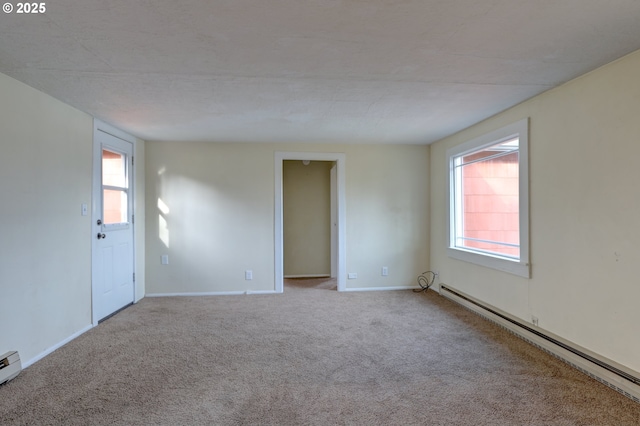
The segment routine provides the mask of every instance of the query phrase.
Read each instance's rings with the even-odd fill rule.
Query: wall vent
[[[22,368],[21,363],[18,352],[14,351],[6,353],[0,357],[0,384],[4,383],[14,378],[21,372]]]
[[[518,319],[498,309],[486,304],[447,285],[441,284],[440,289],[440,294],[501,327],[518,337],[566,363],[594,379],[613,389],[640,404],[640,375],[610,360],[604,359],[586,349],[577,346],[536,326],[524,324]]]

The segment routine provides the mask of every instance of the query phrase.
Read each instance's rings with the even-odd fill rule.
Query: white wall
[[[66,340],[91,327],[91,215],[81,216],[81,204],[92,205],[92,184],[93,118],[51,97],[0,73],[0,144],[2,151],[0,158],[0,296],[0,354],[10,350],[18,350],[23,364],[30,364]],[[140,296],[144,294],[144,223],[137,227],[137,269],[142,272],[137,281]],[[137,195],[144,199],[144,175],[138,176]],[[144,146],[141,142],[135,149],[139,159],[144,158]],[[143,209],[140,200],[136,200],[138,209]]]
[[[439,270],[441,281],[527,321],[534,315],[539,318],[540,327],[636,371],[640,371],[640,340],[638,336],[640,288],[638,284],[638,260],[640,256],[640,228],[637,224],[640,201],[637,188],[640,176],[637,160],[640,156],[640,83],[640,51],[528,101],[431,146],[431,267]],[[530,238],[532,278],[526,279],[449,258],[446,253],[446,149],[525,117],[530,117]]]
[[[429,150],[427,146],[359,145],[234,144],[150,142],[146,144],[147,194],[147,294],[232,292],[239,291],[274,291],[274,152],[279,151],[344,152],[346,156],[347,238],[347,271],[359,273],[359,279],[347,281],[347,288],[391,287],[415,285],[416,276],[428,268],[428,166]],[[245,281],[244,272],[247,268],[253,271],[253,281]],[[161,254],[169,254],[169,265],[160,265]],[[389,266],[389,277],[380,277],[381,266]]]
[[[333,162],[323,161],[313,161],[306,165],[297,160],[285,160],[283,164],[283,204],[284,276],[331,275],[331,221],[330,172]]]

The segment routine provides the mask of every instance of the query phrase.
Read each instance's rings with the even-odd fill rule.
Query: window
[[[128,187],[126,155],[119,153],[103,149],[102,154],[102,174],[103,196],[103,221],[105,225],[126,224],[128,221]]]
[[[528,241],[529,232],[528,225],[528,118],[472,140],[447,151],[449,170],[449,224],[448,253],[452,257],[526,277],[530,276]]]

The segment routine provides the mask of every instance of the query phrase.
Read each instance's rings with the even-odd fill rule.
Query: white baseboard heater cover
[[[640,374],[630,370],[610,360],[605,359],[586,349],[573,344],[538,327],[524,323],[520,320],[496,308],[486,304],[447,285],[440,284],[440,294],[503,328],[522,339],[577,369],[583,373],[619,392],[636,402],[640,403]]]
[[[21,362],[19,355],[17,351],[12,351],[6,353],[0,357],[0,385],[16,377],[20,373],[22,369]]]

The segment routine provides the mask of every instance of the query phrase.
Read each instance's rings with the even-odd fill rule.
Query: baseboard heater
[[[0,357],[0,385],[14,378],[21,372],[22,368],[21,363],[18,352],[14,351],[6,353]]]
[[[498,325],[520,338],[568,364],[598,381],[630,398],[636,402],[640,403],[640,374],[630,370],[610,360],[607,360],[588,350],[580,347],[535,326],[526,324],[520,320],[496,308],[486,304],[447,285],[440,284],[440,294]]]

